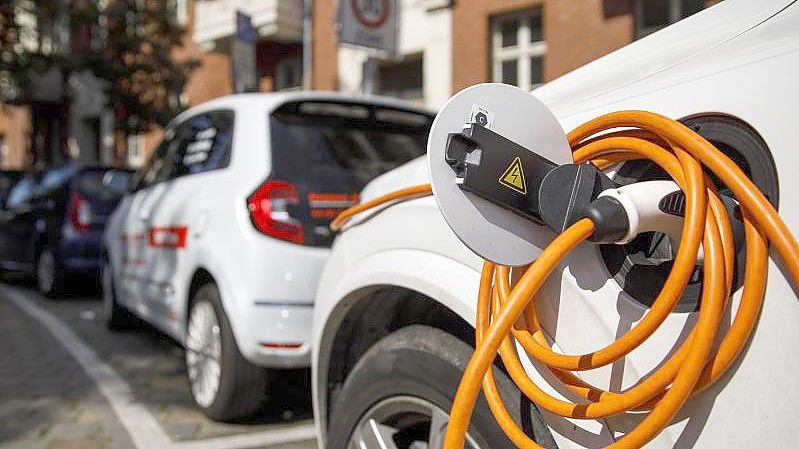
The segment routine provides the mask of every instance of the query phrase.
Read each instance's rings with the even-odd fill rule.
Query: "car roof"
[[[400,99],[375,95],[366,95],[327,91],[294,91],[292,92],[268,92],[234,94],[221,97],[208,101],[187,110],[178,115],[170,124],[180,123],[189,117],[206,111],[222,109],[245,109],[249,108],[265,110],[270,112],[287,103],[299,101],[328,101],[387,107],[433,116],[434,112],[428,109]]]

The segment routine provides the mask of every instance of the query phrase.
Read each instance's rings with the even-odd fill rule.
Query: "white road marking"
[[[136,401],[130,386],[112,367],[104,362],[66,325],[50,312],[36,305],[33,299],[10,287],[3,285],[0,288],[4,296],[30,316],[42,324],[54,336],[94,382],[99,390],[110,404],[120,422],[128,432],[135,446],[139,449],[229,449],[257,447],[309,440],[315,437],[315,429],[312,423],[294,426],[236,435],[178,442],[172,441],[154,417],[142,403]]]

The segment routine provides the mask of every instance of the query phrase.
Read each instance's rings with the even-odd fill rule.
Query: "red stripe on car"
[[[188,228],[187,226],[172,226],[168,227],[153,227],[149,229],[149,236],[148,243],[151,248],[180,249],[186,248]]]

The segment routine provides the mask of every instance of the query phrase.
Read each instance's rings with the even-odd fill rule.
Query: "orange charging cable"
[[[638,425],[607,447],[631,449],[642,447],[665,428],[688,399],[706,389],[732,365],[752,333],[764,299],[768,262],[768,242],[775,248],[795,285],[799,284],[799,245],[768,200],[731,159],[689,128],[666,117],[645,111],[626,111],[607,114],[583,124],[568,135],[575,163],[591,162],[602,171],[627,160],[648,159],[661,167],[679,186],[686,195],[686,208],[680,244],[671,271],[651,308],[636,326],[606,347],[586,354],[568,355],[555,352],[544,334],[533,298],[555,268],[575,247],[593,235],[594,225],[588,218],[578,221],[554,239],[511,287],[510,268],[485,261],[481,275],[476,320],[476,347],[455,395],[443,449],[461,449],[481,387],[497,423],[519,448],[532,449],[541,447],[517,426],[506,409],[496,387],[490,368],[498,353],[514,384],[539,407],[562,418],[598,419],[630,411],[650,411]],[[582,381],[575,373],[612,364],[634,350],[658,329],[680,299],[693,272],[701,243],[704,254],[704,280],[697,322],[678,350],[647,377],[623,392],[609,392]],[[732,191],[739,203],[745,230],[746,260],[741,301],[732,324],[715,348],[719,325],[732,290],[735,257],[732,229],[727,212],[707,173],[712,173]],[[583,399],[579,402],[563,401],[544,392],[525,372],[513,342],[518,342],[528,356],[548,368],[563,385]],[[353,216],[374,207],[431,193],[430,184],[402,189],[345,210],[330,226],[338,230]]]

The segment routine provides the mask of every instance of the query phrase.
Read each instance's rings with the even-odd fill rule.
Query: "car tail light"
[[[89,204],[86,200],[76,193],[72,193],[71,199],[70,218],[72,226],[76,231],[83,232],[89,230],[91,222],[91,208]]]
[[[280,180],[267,180],[252,194],[246,199],[251,220],[255,228],[261,232],[272,237],[291,242],[302,244],[304,240],[304,229],[302,224],[295,218],[291,216],[291,206],[299,204],[299,198],[295,188],[291,183]]]

